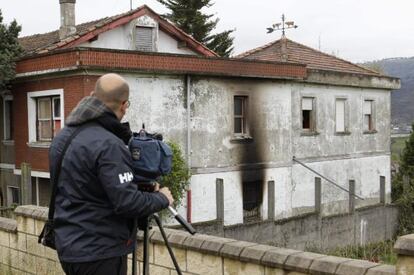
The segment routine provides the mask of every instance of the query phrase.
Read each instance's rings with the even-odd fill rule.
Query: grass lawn
[[[353,245],[340,248],[333,249],[327,250],[321,250],[314,247],[305,249],[306,251],[320,253],[335,256],[348,258],[365,260],[378,263],[386,264],[395,265],[397,260],[397,255],[394,253],[393,248],[395,242],[390,240],[391,241],[386,241],[368,244],[366,245]]]

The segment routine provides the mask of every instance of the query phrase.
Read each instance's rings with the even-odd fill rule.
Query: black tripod
[[[180,268],[177,262],[174,254],[170,246],[162,224],[161,220],[157,214],[154,214],[150,216],[141,220],[138,226],[139,229],[144,231],[143,250],[143,275],[149,275],[149,234],[150,224],[151,220],[155,220],[171,258],[178,275],[182,275]],[[167,208],[174,217],[189,233],[193,235],[196,233],[195,229],[180,216],[175,209],[170,206]],[[136,250],[134,249],[132,257],[132,275],[137,275],[137,263]]]

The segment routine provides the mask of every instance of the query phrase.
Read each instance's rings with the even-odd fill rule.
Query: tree
[[[204,14],[201,10],[212,6],[214,4],[209,0],[156,0],[166,6],[171,12],[165,15],[170,20],[187,33],[193,36],[193,38],[202,43],[219,55],[225,57],[229,57],[233,50],[233,42],[234,38],[229,35],[235,30],[227,30],[213,35],[212,32],[216,27],[220,19],[213,19],[213,14]]]
[[[20,27],[17,23],[14,19],[8,26],[3,23],[3,19],[2,14],[0,9],[0,91],[8,88],[11,80],[15,77],[15,61],[18,56],[22,53],[22,49],[18,41],[18,35],[21,30],[21,25]]]
[[[161,177],[160,183],[164,186],[168,187],[170,190],[174,199],[174,206],[180,205],[182,199],[188,185],[188,181],[190,177],[190,172],[182,154],[182,152],[178,144],[170,141],[166,143],[171,147],[172,153],[172,167],[170,173]]]
[[[399,225],[397,235],[404,235],[414,233],[414,133],[412,133],[407,141],[401,157],[401,161],[399,170],[392,184],[392,199],[394,203],[398,206],[399,210]]]

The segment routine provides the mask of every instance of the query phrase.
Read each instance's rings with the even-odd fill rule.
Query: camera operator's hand
[[[170,191],[168,187],[164,187],[160,189],[159,188],[159,192],[166,196],[167,200],[168,199],[170,207],[173,204],[174,200]]]

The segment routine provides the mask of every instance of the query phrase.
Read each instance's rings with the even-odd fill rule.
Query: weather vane
[[[286,21],[285,23],[285,16],[286,15],[282,14],[282,23],[276,23],[272,25],[272,27],[267,28],[267,33],[271,33],[278,30],[282,30],[282,37],[286,36],[285,35],[285,30],[288,29],[297,28],[298,26],[292,21]]]

